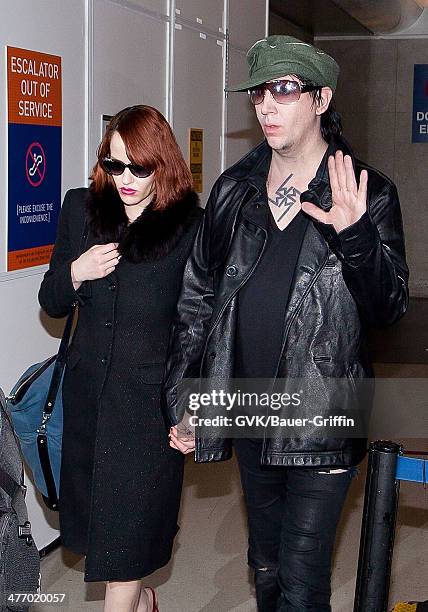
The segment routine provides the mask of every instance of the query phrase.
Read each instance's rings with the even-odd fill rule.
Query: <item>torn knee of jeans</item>
[[[349,468],[345,469],[341,468],[337,469],[333,469],[319,470],[316,472],[319,474],[335,474],[344,473],[349,471]]]
[[[267,572],[276,573],[278,572],[278,567],[261,567],[259,568],[255,568],[255,571],[258,572],[262,572],[269,573]]]

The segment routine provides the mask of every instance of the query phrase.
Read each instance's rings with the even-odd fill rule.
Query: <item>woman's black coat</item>
[[[168,562],[177,528],[177,519],[182,483],[183,455],[169,447],[166,426],[161,415],[160,392],[171,322],[176,306],[185,262],[191,247],[201,214],[196,194],[192,193],[165,212],[156,212],[149,207],[126,229],[119,246],[123,255],[115,271],[105,278],[83,283],[77,292],[73,289],[70,266],[84,245],[84,250],[102,242],[94,233],[93,224],[85,228],[84,217],[96,218],[96,212],[106,213],[102,206],[121,206],[120,202],[107,203],[96,199],[84,188],[68,191],[62,208],[56,242],[50,265],[40,288],[39,299],[42,308],[53,317],[63,317],[76,300],[79,304],[78,323],[68,355],[63,387],[64,421],[60,500],[60,522],[63,544],[76,552],[86,554],[85,580],[129,580],[144,577]]]

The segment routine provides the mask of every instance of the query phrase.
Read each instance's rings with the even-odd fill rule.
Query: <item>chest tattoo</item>
[[[290,174],[285,180],[278,188],[275,193],[275,199],[269,198],[269,202],[276,206],[279,209],[281,209],[281,215],[277,222],[285,215],[296,202],[301,193],[298,189],[289,183],[294,175]]]

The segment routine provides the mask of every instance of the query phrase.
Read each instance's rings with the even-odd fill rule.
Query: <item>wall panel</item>
[[[86,177],[85,158],[85,44],[84,32],[85,6],[84,0],[76,0],[72,3],[60,3],[55,0],[15,0],[2,2],[2,17],[0,21],[0,38],[2,47],[9,45],[62,56],[63,118],[62,141],[62,195],[70,187],[85,184]],[[1,207],[0,240],[0,299],[2,306],[0,321],[0,336],[2,340],[2,359],[0,373],[0,385],[8,392],[19,376],[30,364],[41,360],[57,351],[61,328],[57,321],[51,320],[41,314],[37,299],[37,292],[46,266],[5,274],[7,178],[6,162],[7,158],[6,139],[7,132],[5,96],[0,117],[0,141],[2,145],[2,153],[0,161]],[[43,548],[57,536],[57,515],[46,510],[35,500],[34,490],[29,482],[27,498],[36,544]],[[6,93],[5,72],[5,55],[2,49],[1,88]]]
[[[227,146],[226,167],[234,163],[264,138],[256,118],[254,107],[249,103],[247,92],[229,92],[227,98],[227,128],[226,132]],[[247,79],[248,75],[248,68],[245,54],[230,47],[229,56],[229,81],[230,85],[237,85]]]
[[[214,182],[221,171],[221,144],[223,87],[222,81],[223,67],[222,46],[218,45],[216,39],[212,37],[201,38],[199,32],[183,27],[175,32],[174,75],[174,130],[186,160],[188,160],[188,140],[189,128],[203,128],[203,180],[204,192],[200,195],[203,205]]]
[[[154,13],[166,15],[170,14],[169,13],[169,0],[107,0],[123,6],[141,8],[145,9]]]
[[[251,4],[251,11],[248,10],[248,3],[244,0],[230,0],[228,4],[228,27],[229,37],[228,72],[228,85],[233,86],[245,81],[248,76],[248,67],[246,59],[246,52],[256,41],[264,38],[266,34],[266,0],[255,0]],[[230,92],[227,97],[226,126],[226,166],[230,165],[236,161],[262,140],[263,136],[256,120],[254,110],[249,104],[246,94]]]
[[[248,0],[229,0],[229,17],[228,26],[231,44],[235,47],[246,50],[259,39],[264,38],[266,34],[266,0],[251,0],[250,4]]]
[[[224,0],[210,0],[210,2],[202,2],[199,0],[176,0],[176,17],[194,22],[194,24],[211,30],[217,32],[223,27],[223,22]]]
[[[113,115],[124,107],[136,104],[146,104],[157,107],[164,115],[166,111],[166,67],[167,25],[164,21],[152,18],[146,14],[106,0],[95,0],[93,19],[93,104],[91,118],[89,159],[95,161],[95,153],[101,137],[101,118],[102,114]]]

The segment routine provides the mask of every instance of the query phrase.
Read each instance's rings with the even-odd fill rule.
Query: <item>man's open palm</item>
[[[334,157],[330,156],[328,162],[328,166],[331,190],[332,194],[332,207],[328,212],[322,210],[317,206],[308,202],[302,202],[302,210],[315,219],[323,223],[333,225],[337,233],[357,222],[367,209],[367,187],[368,175],[366,170],[362,170],[360,177],[360,183],[358,187],[357,184],[351,158],[349,155],[343,156],[342,151],[337,151]]]

